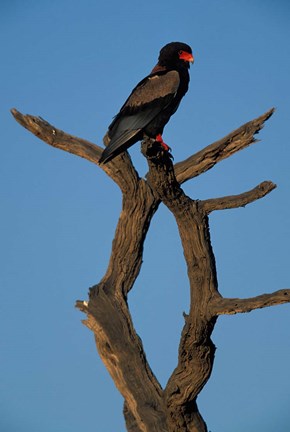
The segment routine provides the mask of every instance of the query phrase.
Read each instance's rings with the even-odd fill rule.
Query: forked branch
[[[252,190],[239,195],[196,201],[185,195],[180,184],[210,169],[218,162],[255,142],[254,135],[259,132],[265,121],[274,113],[272,109],[263,115],[247,123],[220,140],[212,144],[184,161],[173,166],[169,157],[151,153],[155,143],[146,139],[141,149],[148,159],[149,169],[146,180],[140,178],[126,151],[107,164],[100,166],[119,186],[123,194],[122,209],[115,235],[108,269],[100,282],[91,288],[88,302],[78,301],[76,306],[88,316],[84,323],[94,334],[98,351],[116,386],[125,399],[124,412],[128,432],[206,432],[207,428],[196,404],[197,397],[209,378],[213,367],[215,347],[210,338],[218,316],[222,314],[232,314],[283,303],[290,302],[290,290],[283,290],[249,299],[227,299],[219,295],[214,255],[211,247],[208,214],[214,210],[244,206],[264,196],[276,187],[272,182],[264,182]],[[141,268],[144,242],[152,219],[161,201],[170,209],[176,219],[187,265],[191,296],[189,312],[186,316],[179,347],[178,363],[164,390],[151,370],[141,341],[134,328],[127,301],[127,293],[131,290]],[[21,114],[16,110],[12,110],[15,119],[28,130],[51,146],[70,152],[98,165],[102,148],[94,144],[61,131],[39,117]]]

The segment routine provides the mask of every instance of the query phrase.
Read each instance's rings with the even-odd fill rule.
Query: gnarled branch
[[[176,163],[174,167],[177,181],[181,184],[209,170],[217,163],[227,158],[238,151],[239,151],[258,141],[258,140],[253,137],[263,128],[264,124],[271,116],[274,112],[274,107],[264,114],[253,120],[248,122],[221,139],[206,147],[182,162]]]
[[[40,139],[51,146],[81,157],[97,165],[101,156],[103,149],[95,144],[81,138],[76,137],[65,132],[55,127],[40,117],[29,115],[25,115],[13,108],[11,112],[17,122]],[[139,177],[137,172],[133,166],[130,158],[127,152],[126,152],[120,156],[109,164],[100,167],[118,184],[122,191],[134,190]]]
[[[58,129],[40,117],[31,115],[25,115],[21,113],[14,108],[11,112],[17,122],[40,139],[52,146],[84,158],[91,162],[97,164],[102,152],[102,148],[83,139],[75,137]]]
[[[87,320],[83,321],[88,328],[93,331],[98,351],[101,358],[112,378],[116,386],[126,401],[128,408],[138,424],[139,429],[143,432],[167,432],[166,417],[162,395],[162,390],[160,385],[150,368],[146,358],[142,343],[135,331],[126,301],[114,295],[105,293],[104,287],[101,283],[91,290],[87,316]]]
[[[209,378],[213,367],[215,347],[211,339],[213,329],[219,315],[244,312],[263,307],[289,302],[290,290],[283,290],[249,299],[226,299],[221,296],[218,289],[215,261],[210,240],[208,213],[214,210],[243,206],[269,193],[276,186],[271,182],[264,182],[252,190],[235,196],[196,201],[185,195],[180,184],[208,170],[218,162],[255,142],[254,136],[273,113],[274,109],[247,123],[220,140],[200,151],[186,160],[173,166],[169,157],[156,153],[152,140],[145,140],[141,149],[148,159],[149,171],[145,180],[140,178],[126,152],[107,164],[100,166],[121,188],[123,195],[122,210],[117,226],[108,269],[100,282],[91,288],[88,302],[78,301],[76,306],[88,316],[84,324],[93,331],[100,356],[125,400],[124,411],[127,427],[130,432],[206,432],[207,428],[196,404],[197,397]],[[176,219],[187,265],[191,297],[189,313],[185,317],[185,323],[180,340],[178,364],[164,390],[150,369],[142,343],[134,328],[127,301],[127,293],[131,290],[141,268],[144,242],[152,219],[161,201],[170,209]],[[12,109],[12,114],[19,123],[48,144],[87,159],[97,165],[102,151],[101,147],[57,129],[41,118],[22,114]]]
[[[283,289],[281,290],[267,294],[263,294],[255,297],[243,299],[235,298],[221,298],[214,301],[211,306],[212,313],[216,315],[234,314],[241,313],[246,313],[251,311],[257,309],[278,305],[290,302],[290,289]]]
[[[251,190],[238,195],[228,196],[211,199],[201,201],[201,205],[205,212],[209,213],[215,210],[234,209],[232,208],[244,207],[248,204],[253,202],[263,197],[269,193],[276,188],[276,185],[270,181],[264,181],[257,186]]]
[[[182,334],[179,349],[179,357],[178,364],[167,384],[164,395],[168,413],[168,422],[169,430],[173,432],[198,431],[206,432],[207,428],[198,410],[196,403],[197,396],[209,378],[211,373],[214,359],[215,347],[210,338],[214,325],[215,320],[208,316],[208,304],[212,298],[219,297],[216,274],[215,261],[211,246],[209,232],[207,215],[197,202],[186,196],[176,180],[171,159],[167,157],[159,161],[154,158],[148,158],[149,170],[147,180],[151,187],[173,214],[176,220],[184,251],[190,284],[190,308]],[[152,142],[143,142],[142,151],[144,155],[151,154]]]

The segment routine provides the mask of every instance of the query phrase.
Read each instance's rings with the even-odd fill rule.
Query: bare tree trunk
[[[238,195],[198,201],[185,195],[180,185],[211,168],[218,162],[255,142],[254,136],[272,114],[271,110],[263,115],[247,123],[220,140],[210,145],[184,161],[173,165],[169,156],[162,153],[154,141],[146,138],[142,145],[142,152],[148,161],[149,171],[145,180],[139,177],[127,152],[101,167],[119,186],[123,195],[122,209],[116,230],[108,269],[101,281],[90,289],[89,301],[77,301],[76,306],[86,314],[87,318],[82,322],[94,332],[98,351],[116,386],[124,398],[124,414],[127,430],[131,432],[207,432],[207,427],[197,407],[197,397],[209,378],[213,367],[215,347],[211,339],[211,335],[219,315],[246,312],[259,308],[290,302],[290,290],[286,289],[248,299],[223,298],[218,290],[215,260],[211,245],[208,214],[213,211],[244,206],[264,196],[277,186],[267,180],[249,191]],[[127,295],[132,288],[141,268],[144,241],[152,219],[161,201],[166,205],[175,217],[182,243],[190,285],[190,309],[186,316],[180,342],[178,364],[163,390],[148,364],[142,343],[134,328],[127,301]],[[102,149],[87,141],[72,136],[55,128],[41,118],[22,114],[12,109],[13,115],[19,123],[48,144],[85,158],[98,165]]]

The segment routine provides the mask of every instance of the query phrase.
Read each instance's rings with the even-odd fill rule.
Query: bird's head
[[[171,42],[163,47],[160,51],[158,62],[159,65],[165,67],[183,67],[190,68],[190,63],[194,63],[194,58],[192,52],[192,50],[190,46],[184,43],[178,42]]]

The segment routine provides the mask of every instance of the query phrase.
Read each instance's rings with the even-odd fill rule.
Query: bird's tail
[[[104,136],[104,144],[107,145],[102,154],[100,160],[99,158],[99,163],[106,163],[113,159],[122,152],[126,150],[137,141],[140,140],[136,137],[142,129],[137,129],[135,130],[129,130],[123,131],[121,135],[110,139],[108,133]]]

